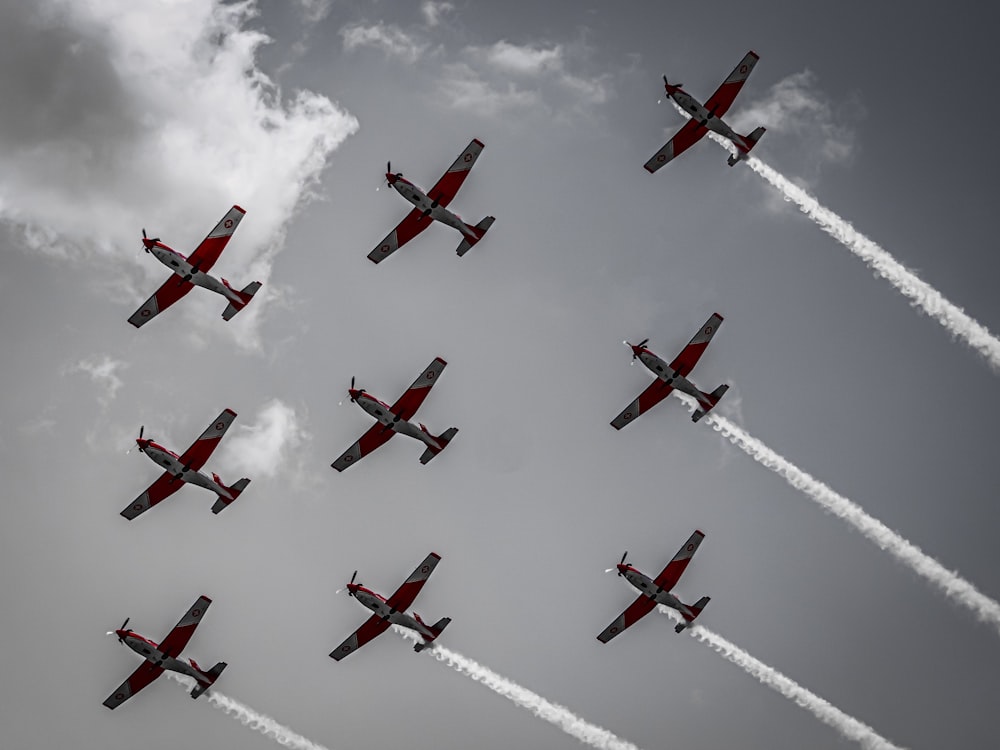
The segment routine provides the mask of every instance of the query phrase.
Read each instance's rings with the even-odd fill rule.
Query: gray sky
[[[682,122],[662,100],[662,73],[704,100],[749,48],[762,57],[730,116],[738,127],[769,127],[755,154],[801,184],[992,330],[1000,330],[992,235],[996,193],[988,126],[1000,118],[991,83],[994,12],[984,7],[790,6],[786,4],[526,3],[261,2],[254,17],[201,0],[169,4],[54,0],[0,9],[0,338],[4,343],[0,446],[8,508],[0,532],[2,623],[0,721],[8,747],[274,747],[164,679],[112,714],[100,704],[138,662],[104,633],[123,621],[158,642],[200,593],[215,601],[186,652],[203,663],[230,662],[218,688],[329,748],[576,747],[576,741],[387,635],[340,664],[326,654],[364,620],[366,611],[335,591],[351,576],[388,595],[430,550],[444,558],[414,607],[424,618],[453,617],[442,642],[644,748],[845,747],[842,737],[654,614],[606,647],[594,639],[635,593],[604,571],[627,549],[634,565],[654,576],[695,527],[708,536],[676,590],[684,600],[713,596],[700,621],[903,746],[983,746],[994,743],[1000,650],[997,634],[699,423],[672,399],[618,434],[607,423],[650,382],[620,342],[650,337],[652,349],[669,360],[714,310],[726,320],[692,377],[704,390],[731,383],[720,411],[996,598],[999,594],[994,420],[1000,409],[996,374],[744,168],[727,168],[724,151],[706,140],[652,177],[641,166]],[[164,268],[139,250],[142,227],[186,255],[234,202],[248,213],[215,270],[238,286],[259,278],[266,286],[245,313],[224,324],[221,299],[200,289],[138,332],[124,321],[164,278]],[[117,513],[157,476],[152,463],[128,449],[139,428],[180,453],[225,406],[240,416],[207,469],[255,480],[233,508],[213,517],[208,493],[189,487],[130,525]],[[408,210],[402,198],[379,187],[386,162],[428,189],[473,136],[487,146],[452,208],[470,222],[496,215],[488,237],[459,261],[456,232],[436,225],[377,268],[364,257]],[[395,399],[435,355],[450,364],[418,416],[433,431],[461,427],[451,447],[427,467],[415,442],[399,437],[342,475],[328,466],[371,422],[344,398],[350,377],[383,400]]]

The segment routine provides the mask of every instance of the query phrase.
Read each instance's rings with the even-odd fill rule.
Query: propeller
[[[126,627],[131,617],[127,617],[118,630],[124,630]],[[105,635],[113,635],[117,631],[108,631]],[[122,638],[119,635],[118,639],[119,643],[123,642]]]
[[[143,246],[146,252],[150,252],[150,248],[152,244],[160,241],[160,238],[158,237],[150,239],[147,236],[146,230],[143,227],[142,231],[143,239]]]
[[[642,349],[649,340],[648,336],[638,344],[633,346],[628,340],[622,342],[631,348],[633,353],[632,360],[632,365],[636,359],[638,355],[635,348]]]
[[[624,565],[627,557],[628,552],[626,551],[623,555],[619,564],[620,565]],[[605,570],[606,574],[617,570],[617,566],[614,568],[610,568]],[[620,571],[617,572],[620,577],[622,575]]]
[[[143,438],[144,426],[145,425],[141,425],[138,439],[140,440]],[[132,448],[130,445],[130,448],[126,451],[126,455],[130,455]],[[144,448],[140,445],[138,448],[140,452],[144,452]]]
[[[355,582],[358,571],[356,569],[352,575],[352,576],[348,585],[349,586]],[[342,593],[347,587],[343,588],[339,589],[334,593],[338,594]],[[348,588],[349,595],[353,595]]]

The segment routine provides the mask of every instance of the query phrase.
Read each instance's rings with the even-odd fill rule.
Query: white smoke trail
[[[548,722],[587,745],[604,750],[639,750],[636,745],[618,737],[608,730],[590,723],[560,705],[553,703],[482,665],[455,652],[436,644],[424,651],[461,674],[485,686],[519,706],[528,709],[536,716]],[[408,640],[415,641],[420,637],[410,631],[394,626],[395,632]]]
[[[852,224],[821,204],[809,193],[751,154],[746,160],[749,167],[780,192],[788,200],[796,204],[801,211],[824,231],[862,260],[876,275],[888,281],[915,306],[937,321],[954,336],[961,339],[984,357],[995,371],[1000,371],[1000,340],[985,327],[948,300],[939,292],[895,259],[889,252],[854,228]],[[714,133],[709,133],[713,140],[731,153],[735,153],[735,148],[730,141]]]
[[[324,746],[313,742],[267,716],[258,712],[238,701],[212,689],[205,696],[210,704],[238,720],[244,725],[274,740],[280,745],[298,750],[328,750]],[[194,686],[194,680],[186,675],[168,671],[167,676],[182,685],[190,691]]]
[[[900,750],[897,746],[878,734],[869,726],[843,712],[824,699],[805,688],[772,667],[768,666],[726,639],[695,623],[687,628],[691,634],[755,678],[762,684],[769,687],[811,713],[822,722],[832,727],[846,738],[857,742],[867,750]],[[659,612],[679,622],[680,618],[671,610],[661,605],[657,608]]]
[[[794,488],[801,491],[827,511],[851,525],[864,536],[930,582],[956,602],[972,610],[978,619],[1000,629],[1000,604],[978,590],[975,586],[928,555],[880,521],[867,514],[862,508],[787,460],[726,418],[713,412],[704,418],[714,429],[756,461],[785,479]],[[682,400],[692,412],[698,407],[692,398],[683,395]]]

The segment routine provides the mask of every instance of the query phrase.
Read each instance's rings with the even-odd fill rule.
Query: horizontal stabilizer
[[[414,650],[418,653],[431,644],[436,638],[440,636],[443,631],[451,621],[451,618],[447,617],[442,618],[429,628],[433,634],[433,638],[428,639],[425,635],[425,640],[414,645]]]
[[[457,254],[461,257],[474,245],[482,238],[495,221],[495,217],[487,216],[472,229],[477,238],[473,239],[466,236],[456,250]]]
[[[206,674],[210,681],[207,685],[199,682],[192,691],[190,695],[193,699],[197,698],[209,688],[218,678],[227,666],[226,662],[219,662],[212,668]]]
[[[723,384],[709,394],[702,392],[704,400],[699,400],[703,407],[702,409],[698,409],[692,416],[692,421],[697,422],[709,411],[714,408],[722,397],[729,389],[729,385]],[[704,401],[708,401],[709,405],[705,406]]]
[[[696,619],[704,609],[710,601],[710,597],[705,596],[699,599],[695,604],[688,607],[692,614],[691,617],[681,610],[681,614],[685,621],[677,624],[675,627],[675,632],[680,633]]]
[[[760,126],[747,136],[743,136],[743,140],[746,145],[745,149],[736,144],[738,153],[729,155],[727,162],[729,166],[733,166],[746,158],[749,153],[754,147],[766,131],[766,127]]]
[[[437,449],[428,446],[421,456],[420,461],[422,464],[426,464],[446,447],[458,432],[458,428],[452,427],[433,439],[438,442],[441,447]]]
[[[226,498],[219,494],[215,503],[212,508],[213,514],[218,514],[239,497],[239,496],[252,481],[248,478],[242,478],[233,485],[227,488],[233,499]]]
[[[262,286],[261,282],[252,282],[239,292],[235,292],[241,301],[239,303],[231,301],[224,311],[222,317],[227,321],[233,317],[249,303],[255,294]]]

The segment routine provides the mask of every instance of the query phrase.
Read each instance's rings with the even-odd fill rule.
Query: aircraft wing
[[[160,651],[174,657],[178,656],[184,649],[211,603],[211,599],[202,594],[198,599],[159,645]]]
[[[412,604],[419,592],[427,581],[440,559],[440,555],[436,553],[430,553],[397,590],[387,599],[387,603],[391,608],[401,612],[407,610]]]
[[[338,471],[343,471],[351,465],[372,452],[389,440],[396,433],[389,427],[378,421],[362,435],[360,439],[356,442],[330,465]]]
[[[119,514],[126,518],[132,520],[155,505],[171,496],[185,484],[182,480],[176,479],[174,475],[168,471],[163,473],[152,485]]]
[[[654,173],[700,140],[709,131],[696,120],[689,120],[667,143],[664,147],[648,160],[644,167],[649,173]]]
[[[389,256],[432,224],[434,220],[424,216],[421,210],[414,208],[384,239],[375,249],[368,254],[368,259],[377,264]]]
[[[672,385],[668,385],[662,380],[656,379],[630,404],[611,422],[612,426],[620,430],[637,417],[650,409],[668,396],[670,392],[674,389]]]
[[[212,454],[237,415],[230,409],[225,409],[180,457],[178,461],[187,468],[198,471]]]
[[[135,670],[102,704],[112,710],[126,701],[152,682],[163,673],[164,669],[145,660],[142,665]]]
[[[391,408],[392,413],[407,421],[413,417],[437,380],[447,363],[441,357],[436,357],[407,390],[396,402]]]
[[[188,258],[188,262],[202,271],[207,272],[219,258],[245,214],[245,210],[235,204]]]
[[[655,606],[655,601],[651,598],[641,594],[632,604],[596,638],[602,642],[606,643],[649,613]]]
[[[677,357],[670,364],[671,369],[686,377],[692,370],[704,352],[724,318],[719,313],[714,313]]]
[[[755,52],[750,50],[727,78],[706,102],[704,106],[717,117],[722,117],[728,110],[742,88],[759,58]]]
[[[427,194],[432,200],[437,200],[439,205],[446,207],[454,198],[461,187],[484,147],[483,143],[477,139],[473,139],[468,146],[447,171],[430,190]]]
[[[127,321],[137,328],[148,322],[154,317],[165,310],[187,294],[194,286],[191,282],[185,281],[174,273],[167,280],[138,310],[137,309]]]
[[[673,558],[653,582],[660,588],[668,591],[677,583],[705,536],[700,530],[696,530]]]
[[[364,624],[353,633],[341,644],[328,655],[333,659],[339,661],[358,649],[388,629],[390,623],[376,615],[372,615]]]

